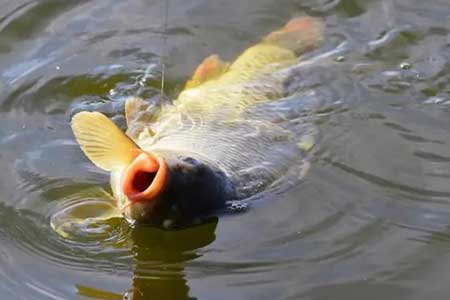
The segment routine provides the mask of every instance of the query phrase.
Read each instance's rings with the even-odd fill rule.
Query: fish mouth
[[[141,151],[127,167],[124,172],[122,179],[122,190],[125,196],[133,203],[145,201],[153,201],[158,199],[164,190],[167,184],[168,168],[164,159],[157,154],[146,151]]]

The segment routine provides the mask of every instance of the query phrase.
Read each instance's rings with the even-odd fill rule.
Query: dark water
[[[166,43],[161,35],[164,9],[161,1],[2,1],[0,7],[0,299],[393,299],[447,299],[450,291],[450,151],[450,3],[446,0],[338,0],[248,1],[201,0],[191,1],[169,0],[168,36]],[[168,232],[147,228],[132,229],[119,218],[77,229],[78,234],[65,239],[52,230],[52,220],[69,203],[91,201],[92,207],[105,196],[98,192],[98,186],[107,187],[108,178],[86,160],[73,140],[67,121],[74,112],[85,109],[103,111],[122,123],[123,99],[130,94],[151,98],[158,94],[161,55],[167,56],[167,94],[174,97],[187,77],[203,57],[215,52],[229,59],[294,16],[305,14],[320,17],[326,24],[328,38],[320,51],[331,55],[307,65],[300,86],[314,88],[323,106],[314,112],[314,121],[320,133],[309,172],[301,184],[285,193],[257,203],[245,213],[223,216],[205,225],[181,231]]]

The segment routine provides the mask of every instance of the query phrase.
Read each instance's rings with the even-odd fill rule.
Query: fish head
[[[164,150],[158,150],[142,149],[127,136],[109,119],[101,113],[93,112],[81,112],[72,118],[72,127],[74,134],[84,153],[95,165],[111,173],[111,187],[118,206],[122,211],[125,218],[131,223],[148,224],[167,228],[183,226],[200,221],[213,211],[224,206],[226,201],[232,199],[235,195],[233,185],[224,173],[212,163],[200,157]]]
[[[196,223],[216,209],[224,206],[225,202],[233,197],[234,193],[231,183],[223,172],[207,163],[187,155],[171,153],[143,151],[120,173],[118,181],[111,181],[112,187],[117,194],[117,198],[122,199],[122,211],[124,216],[128,221],[143,224],[148,224],[165,227],[183,226],[192,223]]]

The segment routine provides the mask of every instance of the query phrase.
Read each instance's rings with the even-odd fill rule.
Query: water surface
[[[447,283],[450,271],[450,7],[448,0],[335,0],[281,1],[169,0],[168,37],[162,36],[164,7],[161,1],[21,1],[4,1],[0,2],[0,280],[0,292],[5,299],[403,299],[447,299],[450,289]],[[119,218],[70,230],[77,233],[66,239],[52,229],[52,219],[68,205],[88,201],[93,208],[108,200],[101,188],[108,188],[108,177],[88,162],[75,143],[69,127],[69,117],[79,110],[100,110],[123,124],[123,100],[131,94],[151,99],[158,98],[161,77],[160,65],[163,55],[167,64],[166,95],[174,98],[194,68],[203,58],[215,52],[230,60],[262,36],[299,14],[320,17],[326,25],[327,39],[317,54],[328,53],[325,58],[314,60],[303,68],[302,79],[295,82],[297,90],[314,90],[321,106],[314,108],[313,123],[320,133],[307,175],[298,186],[255,202],[246,213],[223,216],[206,224],[186,230],[169,232],[148,228],[131,228]]]

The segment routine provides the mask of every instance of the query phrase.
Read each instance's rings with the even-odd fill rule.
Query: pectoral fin
[[[187,82],[185,87],[186,89],[193,88],[209,80],[218,78],[221,75],[228,69],[229,64],[221,60],[218,55],[211,55],[203,60],[203,62],[198,66],[193,75],[191,79]]]
[[[93,163],[104,170],[111,171],[128,165],[139,153],[139,147],[120,129],[106,116],[97,112],[80,112],[73,117],[71,123],[72,129],[78,143],[85,154]]]

